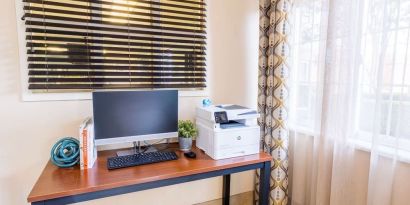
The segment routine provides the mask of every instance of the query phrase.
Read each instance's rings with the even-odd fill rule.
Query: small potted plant
[[[185,120],[180,120],[178,123],[178,137],[180,150],[186,152],[191,150],[192,145],[192,141],[197,135],[198,131],[194,123],[188,120],[184,121]]]

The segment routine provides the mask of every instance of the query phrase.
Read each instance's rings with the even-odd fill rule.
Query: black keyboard
[[[151,152],[147,153],[140,153],[132,155],[122,156],[112,157],[107,159],[107,166],[109,170],[122,168],[141,165],[155,163],[159,162],[175,160],[178,159],[178,158],[175,152]]]

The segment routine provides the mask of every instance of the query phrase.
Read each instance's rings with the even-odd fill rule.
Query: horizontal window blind
[[[203,0],[23,0],[25,13],[23,18],[26,26],[26,43],[28,59],[29,90],[50,90],[57,89],[78,90],[144,88],[202,88],[206,86],[205,78],[206,42],[206,6]]]

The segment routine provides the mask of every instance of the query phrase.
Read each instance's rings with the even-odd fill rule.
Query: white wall
[[[208,19],[210,22],[210,36],[209,40],[210,60],[208,64],[212,69],[209,75],[212,81],[210,85],[211,95],[213,100],[218,103],[238,103],[256,108],[257,104],[258,59],[259,19],[258,5],[258,0],[208,0],[209,3],[210,15]]]
[[[40,173],[49,158],[49,151],[54,142],[59,138],[65,136],[76,136],[78,126],[82,119],[91,114],[91,106],[90,101],[58,101],[36,102],[22,102],[21,95],[17,34],[16,25],[15,4],[14,0],[3,0],[0,10],[0,121],[0,204],[26,204],[26,198]],[[216,102],[220,103],[224,102],[235,103],[256,107],[257,78],[258,28],[258,1],[252,0],[208,0],[209,32],[208,83],[211,97]],[[173,204],[179,205],[190,204],[211,200],[221,196],[221,178],[205,180],[151,190],[93,201],[85,204]],[[253,172],[248,172],[233,176],[232,193],[238,193],[253,190]],[[180,100],[180,117],[186,119],[193,119],[195,105],[200,102],[201,97],[185,97]]]

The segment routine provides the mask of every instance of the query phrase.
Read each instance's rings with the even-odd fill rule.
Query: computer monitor
[[[139,141],[170,138],[177,137],[178,125],[178,91],[174,90],[160,90],[156,91],[120,91],[98,92],[93,92],[93,114],[95,141],[95,145],[104,145]]]

